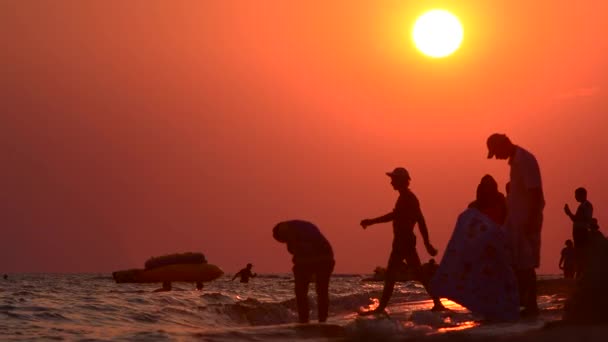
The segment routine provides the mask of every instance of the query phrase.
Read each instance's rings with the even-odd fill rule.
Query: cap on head
[[[410,180],[411,178],[408,171],[405,168],[401,167],[397,167],[391,172],[387,172],[386,174],[392,178],[403,179],[405,179]]]
[[[249,268],[251,268],[253,265],[250,263],[249,262],[246,266]]]
[[[505,143],[510,141],[508,137],[504,134],[494,133],[487,139],[488,154],[487,158],[489,159],[493,158],[496,154],[496,150],[498,149],[505,144]]]

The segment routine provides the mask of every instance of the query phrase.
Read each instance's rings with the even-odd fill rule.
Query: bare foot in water
[[[379,314],[388,316],[388,312],[383,308],[377,308],[373,310],[362,311],[358,311],[358,313],[360,316],[364,316],[373,315]]]
[[[443,304],[439,303],[440,304],[435,304],[431,309],[432,312],[436,312],[449,311]]]

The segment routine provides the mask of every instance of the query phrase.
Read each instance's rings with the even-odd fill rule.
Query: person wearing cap
[[[569,204],[565,204],[564,209],[565,214],[570,218],[573,224],[572,232],[575,254],[577,269],[578,267],[577,277],[581,277],[583,267],[585,251],[588,240],[590,227],[593,216],[593,207],[587,198],[587,189],[580,187],[575,190],[575,200],[580,203],[574,215],[568,205]]]
[[[250,263],[248,263],[245,268],[242,269],[233,276],[232,281],[238,277],[240,277],[240,282],[243,283],[248,283],[250,278],[253,278],[257,276],[257,274],[252,272],[252,266],[254,266]]]
[[[329,241],[325,238],[316,225],[310,222],[301,220],[291,220],[278,223],[273,229],[273,238],[279,242],[287,244],[288,252],[293,255],[293,269],[297,310],[300,323],[309,323],[308,291],[310,282],[314,279],[317,297],[318,319],[320,323],[327,321],[329,306],[329,281],[335,265],[333,251]]]
[[[539,165],[534,155],[520,146],[513,144],[505,134],[496,133],[487,138],[488,159],[494,158],[502,160],[508,160],[510,167],[510,188],[507,197],[507,216],[503,227],[510,243],[514,269],[518,279],[520,303],[524,308],[521,314],[525,316],[534,316],[538,314],[538,308],[536,294],[536,269],[540,264],[540,255],[541,233],[543,218],[543,211],[545,204]]]
[[[375,218],[362,220],[360,224],[365,230],[368,226],[380,223],[392,222],[394,238],[387,268],[382,296],[376,309],[359,313],[363,315],[384,312],[387,305],[392,295],[398,270],[402,267],[404,258],[409,268],[413,270],[416,278],[422,283],[429,293],[429,279],[423,276],[420,259],[416,250],[416,237],[414,233],[414,227],[417,223],[425,247],[430,256],[436,256],[437,250],[430,244],[428,229],[417,198],[409,188],[411,178],[407,170],[402,167],[397,167],[391,172],[386,173],[391,179],[391,186],[400,193],[393,211],[385,215]],[[433,297],[434,305],[433,310],[445,310],[439,298]]]

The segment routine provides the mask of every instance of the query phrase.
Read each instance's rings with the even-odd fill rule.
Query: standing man
[[[386,173],[391,179],[391,184],[395,190],[399,192],[399,196],[393,211],[385,215],[372,219],[365,219],[360,222],[364,230],[371,225],[392,221],[394,237],[391,254],[388,263],[383,291],[378,307],[374,310],[359,313],[363,315],[384,312],[392,295],[398,271],[405,260],[408,266],[413,270],[416,277],[423,285],[429,294],[429,281],[422,272],[421,262],[416,250],[416,237],[414,233],[414,227],[417,223],[427,252],[432,256],[436,255],[437,251],[430,243],[427,226],[417,198],[409,188],[411,178],[407,170],[402,167],[397,167],[391,172]],[[433,310],[437,311],[445,309],[438,297],[433,297],[434,305]]]
[[[580,203],[575,214],[572,213],[567,203],[564,207],[565,214],[573,221],[572,237],[573,236],[577,271],[575,276],[580,277],[582,274],[584,259],[586,252],[586,246],[588,242],[589,229],[593,216],[593,207],[587,198],[587,190],[581,186],[575,190],[575,200]]]
[[[315,225],[307,221],[299,220],[292,220],[278,223],[273,229],[273,238],[279,242],[286,243],[288,252],[292,254],[296,301],[299,319],[299,323],[309,323],[308,291],[310,282],[314,279],[317,296],[318,318],[319,323],[327,321],[329,305],[329,280],[335,264],[333,251],[329,242]]]
[[[521,316],[538,316],[538,308],[536,294],[536,274],[535,269],[539,267],[540,260],[541,231],[543,219],[543,210],[545,204],[540,171],[538,163],[534,155],[521,147],[513,144],[506,135],[496,133],[487,138],[488,155],[489,159],[493,158],[507,160],[510,166],[510,188],[507,197],[507,217],[504,226],[505,231],[511,243],[514,269],[518,280],[520,299],[520,303],[524,308]]]

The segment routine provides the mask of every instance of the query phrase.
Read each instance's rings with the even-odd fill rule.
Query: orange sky
[[[106,271],[139,266],[150,256],[195,249],[229,273],[251,261],[258,272],[289,272],[291,262],[285,247],[272,239],[270,230],[277,221],[298,217],[316,222],[334,246],[337,272],[369,272],[388,259],[392,236],[390,223],[362,231],[358,221],[391,211],[397,196],[384,173],[399,165],[410,169],[413,190],[421,201],[434,245],[443,251],[458,215],[472,199],[479,179],[488,172],[504,184],[508,176],[507,162],[486,159],[485,138],[494,131],[503,132],[538,156],[547,198],[540,273],[556,273],[560,250],[572,227],[561,210],[565,201],[574,207],[573,189],[586,186],[601,226],[608,226],[606,171],[607,86],[608,28],[605,23],[608,3],[593,0],[567,1],[330,1],[219,1],[6,1],[0,3],[0,39],[3,43],[0,112],[0,213],[2,229],[0,272],[59,271]],[[426,59],[413,48],[408,33],[414,19],[427,8],[447,8],[461,18],[466,33],[463,45],[455,55],[441,60]],[[423,261],[429,257],[419,247]]]

